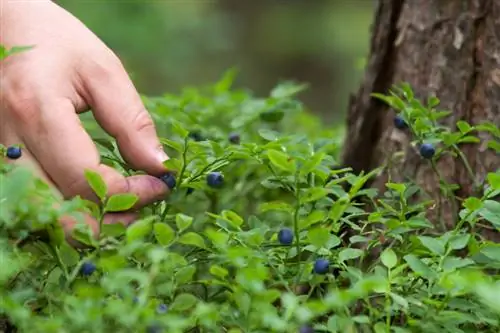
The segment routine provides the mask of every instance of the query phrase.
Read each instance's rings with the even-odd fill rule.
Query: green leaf
[[[224,219],[236,229],[240,229],[239,228],[243,223],[244,222],[243,218],[234,212],[230,210],[223,210],[221,214]]]
[[[442,266],[444,271],[447,272],[451,272],[456,270],[457,269],[461,268],[475,264],[475,263],[472,259],[468,258],[450,257],[446,257],[443,262]]]
[[[181,312],[188,310],[194,307],[194,305],[198,302],[198,298],[190,294],[184,293],[182,293],[177,296],[171,306],[171,310]]]
[[[269,110],[267,110],[260,113],[260,117],[263,121],[271,123],[275,123],[281,121],[284,117],[285,114],[283,110],[275,108]]]
[[[127,243],[131,243],[135,241],[145,237],[151,233],[152,229],[152,223],[155,218],[154,216],[152,217],[146,218],[138,221],[134,223],[130,226],[127,228],[126,235]]]
[[[91,170],[84,170],[84,175],[87,181],[94,192],[99,198],[103,203],[107,193],[107,188],[106,184],[100,174]]]
[[[228,270],[220,266],[216,265],[212,265],[209,270],[210,274],[211,274],[222,279],[226,279],[224,278],[229,274]]]
[[[124,193],[122,194],[116,194],[111,196],[107,201],[105,207],[105,212],[115,212],[126,211],[130,209],[137,203],[139,199],[137,195],[130,193]]]
[[[168,224],[160,222],[156,222],[153,227],[156,240],[163,246],[167,246],[171,244],[175,237],[175,233],[174,231]]]
[[[487,177],[489,185],[495,190],[500,190],[500,173],[488,173]]]
[[[178,270],[175,274],[175,279],[177,284],[180,285],[184,285],[192,281],[194,275],[196,271],[196,266],[187,266]]]
[[[296,167],[293,159],[283,152],[276,150],[270,149],[272,150],[268,150],[267,154],[269,159],[274,166],[284,171],[286,171],[290,173],[294,173],[296,169]]]
[[[307,235],[309,242],[317,248],[321,248],[325,246],[327,243],[331,235],[330,234],[329,230],[325,228],[315,228],[308,231]]]
[[[450,248],[454,250],[458,250],[462,249],[466,247],[470,239],[470,234],[463,234],[459,235],[456,235],[452,236],[450,240],[448,242]]]
[[[404,256],[404,260],[408,263],[409,267],[417,274],[425,278],[429,279],[433,279],[436,275],[436,273],[430,269],[430,267],[426,265],[426,264],[413,254],[409,254],[409,255]]]
[[[180,233],[187,229],[192,224],[193,220],[193,218],[187,215],[181,213],[177,213],[179,214],[176,214],[176,220],[175,218],[177,228],[178,228],[179,233]]]
[[[330,191],[322,187],[312,187],[305,191],[300,197],[301,203],[305,203],[313,201],[316,201],[328,195],[329,192]]]
[[[443,256],[445,252],[445,248],[443,243],[444,242],[439,239],[433,237],[423,236],[418,236],[418,238],[424,246],[428,249],[434,254],[436,254],[440,256]]]
[[[364,253],[364,251],[360,249],[350,248],[348,248],[341,251],[340,252],[338,256],[340,262],[345,262],[343,261],[355,259],[362,256]]]
[[[309,173],[314,171],[321,163],[325,157],[327,155],[323,152],[318,152],[312,156],[312,158],[307,159],[303,166],[301,167],[300,171],[300,175],[303,176],[309,174]]]
[[[381,260],[384,265],[385,266],[389,269],[390,269],[396,266],[397,262],[397,256],[394,251],[390,248],[388,248],[384,250],[381,255]]]
[[[187,233],[183,235],[179,238],[178,242],[182,244],[195,246],[201,248],[206,248],[206,246],[203,237],[202,238],[199,234],[192,232],[187,232]]]
[[[479,215],[481,216],[488,221],[493,225],[498,228],[500,228],[500,202],[491,200],[486,200],[485,199],[483,208],[479,210]]]
[[[457,127],[462,134],[466,134],[472,130],[472,127],[466,122],[462,120],[461,120],[456,123]]]

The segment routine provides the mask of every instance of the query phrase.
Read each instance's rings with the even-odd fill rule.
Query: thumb
[[[97,121],[105,131],[116,139],[121,155],[133,168],[144,171],[152,175],[158,176],[166,172],[163,162],[168,159],[157,136],[156,129],[151,117],[145,108],[137,91],[121,63],[117,60],[113,66],[100,66],[98,70],[94,70],[89,73],[82,73],[86,100],[91,107]]]

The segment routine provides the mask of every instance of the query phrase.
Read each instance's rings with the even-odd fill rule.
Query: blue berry
[[[192,131],[194,132],[190,132],[188,136],[195,141],[204,141],[205,139],[200,132],[196,131]]]
[[[434,156],[435,152],[435,149],[433,145],[429,143],[425,143],[420,146],[420,154],[423,158],[430,159]]]
[[[162,303],[158,305],[157,310],[156,308],[157,313],[162,314],[167,312],[168,310],[168,308],[166,304]]]
[[[229,141],[234,144],[239,144],[241,139],[240,140],[240,135],[236,133],[231,133],[229,136]]]
[[[314,272],[317,274],[326,274],[329,270],[329,261],[325,259],[317,259],[314,265]]]
[[[310,326],[308,325],[304,325],[300,327],[299,333],[314,333],[314,329]]]
[[[93,274],[96,269],[96,267],[94,263],[87,261],[88,262],[84,262],[80,269],[81,274],[84,276],[89,276]]]
[[[21,157],[22,154],[21,147],[11,146],[7,148],[6,155],[9,159],[17,159]]]
[[[159,178],[171,189],[174,189],[176,185],[176,181],[175,177],[172,173],[168,173],[164,175]]]
[[[148,326],[147,325],[146,332],[149,333],[159,333],[163,332],[163,328],[158,323],[154,323]]]
[[[396,115],[394,119],[394,126],[397,128],[402,130],[407,128],[408,126],[406,122],[400,115]]]
[[[278,234],[278,239],[280,243],[284,245],[288,245],[292,244],[294,236],[292,230],[288,228],[283,228],[285,229],[281,229]]]
[[[193,193],[194,192],[194,188],[187,188],[186,195],[189,195]]]
[[[222,187],[222,186],[224,182],[224,178],[221,172],[212,172],[208,174],[207,173],[206,181],[209,187],[218,188]]]

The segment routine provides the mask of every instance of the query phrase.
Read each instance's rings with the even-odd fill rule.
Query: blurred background
[[[272,87],[284,80],[306,82],[311,86],[300,96],[308,109],[323,118],[325,122],[333,125],[343,123],[346,111],[349,94],[355,91],[362,76],[369,45],[370,27],[375,7],[373,0],[141,0],[56,0],[59,4],[71,12],[81,20],[118,54],[141,94],[149,95],[179,92],[184,86],[198,86],[214,83],[228,69],[234,67],[239,71],[235,86],[251,89],[257,96],[266,96]]]

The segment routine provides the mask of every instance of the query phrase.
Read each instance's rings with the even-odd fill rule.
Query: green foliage
[[[83,227],[74,236],[88,247],[75,249],[66,244],[57,219],[85,209],[101,220],[105,213],[132,209],[138,198],[125,194],[108,195],[106,186],[98,174],[86,170],[86,178],[99,199],[98,204],[75,198],[55,207],[51,190],[25,170],[0,161],[0,255],[2,259],[0,302],[0,314],[23,332],[142,332],[154,326],[169,332],[298,332],[300,326],[311,323],[317,332],[497,332],[500,318],[499,270],[500,266],[500,246],[484,239],[475,231],[479,225],[499,230],[500,171],[488,174],[478,195],[461,201],[454,230],[438,231],[439,221],[430,221],[424,213],[433,204],[414,183],[389,183],[383,192],[365,186],[381,169],[365,174],[354,174],[348,169],[331,169],[338,161],[342,132],[323,129],[318,120],[306,114],[294,95],[302,88],[290,82],[276,87],[267,98],[256,98],[246,91],[230,89],[235,72],[229,71],[218,83],[205,89],[186,88],[181,94],[142,99],[156,121],[169,156],[167,167],[176,171],[178,185],[167,199],[140,210],[141,218],[129,227],[102,225],[99,237],[94,240]],[[458,146],[464,142],[476,142],[478,130],[493,134],[489,148],[498,147],[498,127],[488,124],[474,126],[460,122],[457,133],[436,123],[445,113],[435,111],[436,98],[424,106],[412,96],[409,86],[402,86],[402,95],[378,96],[402,112],[416,140],[440,144],[431,164],[446,153],[465,159]],[[114,142],[105,138],[98,139],[103,161],[126,175],[135,173],[121,158]],[[206,173],[215,171],[224,173],[225,186],[214,189],[205,184]],[[294,230],[294,244],[281,246],[276,235],[283,226]],[[331,269],[327,275],[314,274],[312,268],[317,258],[328,259]],[[81,276],[79,267],[91,260],[98,268],[91,276]],[[450,190],[452,186],[442,182],[443,193],[459,203]],[[227,137],[236,131],[241,137],[241,144],[232,144]],[[283,117],[264,118],[260,115],[269,112],[283,113]],[[157,312],[159,303],[168,305],[167,313]],[[409,200],[414,194],[421,194],[422,201]],[[36,237],[45,231],[48,237]]]

